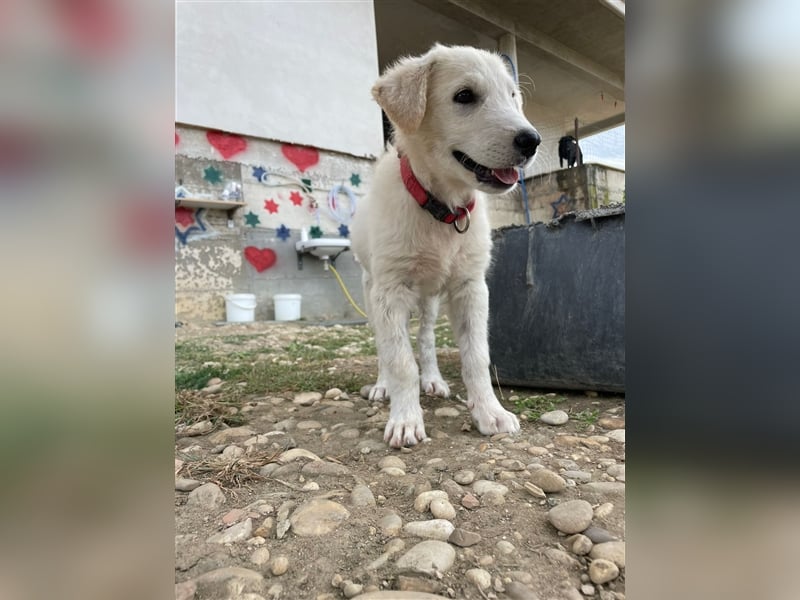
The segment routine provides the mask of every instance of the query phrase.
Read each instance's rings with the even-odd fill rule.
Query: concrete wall
[[[322,148],[373,158],[383,150],[380,109],[373,101],[368,91],[379,75],[373,4],[369,2],[179,2],[176,6],[176,120],[182,123]]]
[[[307,255],[300,271],[294,245],[300,237],[301,228],[319,227],[325,237],[346,237],[352,205],[346,191],[352,192],[356,208],[369,186],[373,161],[337,153],[241,136],[216,137],[203,129],[179,125],[176,129],[176,183],[180,180],[191,198],[217,199],[231,182],[240,184],[246,206],[236,210],[230,223],[225,211],[207,208],[177,208],[175,236],[176,320],[225,320],[225,293],[255,293],[257,298],[256,320],[274,319],[273,295],[283,293],[300,293],[303,297],[302,316],[311,320],[355,318],[357,314],[347,301],[332,273],[326,272],[318,259]],[[360,269],[348,251],[336,259],[336,266],[352,295],[363,305],[360,283]],[[338,217],[330,212],[327,193],[336,185],[346,185],[345,191],[337,195]],[[256,255],[254,261],[260,267],[259,258],[274,263],[259,272],[245,254],[247,248]]]
[[[525,178],[528,196],[528,204],[532,223],[549,221],[567,212],[589,209],[625,201],[625,171],[594,164],[584,164],[583,166],[563,169]],[[515,189],[507,200],[517,205],[522,204],[521,189]],[[524,224],[523,221],[512,224]]]

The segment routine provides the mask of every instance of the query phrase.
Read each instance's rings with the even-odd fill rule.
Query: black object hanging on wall
[[[488,277],[490,296],[489,334],[491,360],[501,384],[540,388],[571,389],[623,392],[625,388],[625,257],[624,206],[568,214],[551,223],[503,228],[495,232],[492,268]]]

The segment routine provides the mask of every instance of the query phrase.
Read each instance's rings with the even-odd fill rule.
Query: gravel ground
[[[378,375],[370,331],[364,326],[259,323],[223,326],[186,324],[176,330],[176,399],[175,516],[176,598],[225,600],[430,598],[544,600],[591,598],[617,600],[625,598],[625,441],[624,398],[604,395],[501,388],[505,407],[521,415],[522,431],[517,435],[481,436],[472,426],[458,374],[458,353],[453,347],[446,321],[437,326],[441,368],[454,394],[450,399],[422,398],[429,439],[412,449],[392,450],[382,440],[389,405],[366,401],[364,388]]]

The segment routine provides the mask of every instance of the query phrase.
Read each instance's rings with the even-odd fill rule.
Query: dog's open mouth
[[[509,187],[514,185],[518,180],[518,172],[517,168],[513,167],[494,169],[479,164],[462,152],[455,150],[452,153],[454,157],[462,166],[476,175],[477,180],[481,183],[502,187]]]

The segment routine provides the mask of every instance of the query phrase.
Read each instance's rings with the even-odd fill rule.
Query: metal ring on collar
[[[460,217],[458,217],[453,221],[453,225],[456,231],[461,234],[465,233],[469,229],[470,225],[470,211],[462,209],[464,213],[460,216],[463,216],[465,220],[465,224],[463,228],[459,228],[458,222]]]

